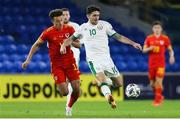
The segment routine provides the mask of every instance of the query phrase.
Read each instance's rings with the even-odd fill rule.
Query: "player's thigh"
[[[103,66],[105,75],[110,78],[113,77],[115,77],[117,79],[123,78],[119,76],[121,75],[120,74],[117,68],[111,58],[107,58],[106,60],[102,62],[103,64],[102,63]]]
[[[53,78],[55,82],[55,83],[57,86],[58,90],[59,90],[61,95],[66,96],[68,93],[68,87],[66,81],[66,77],[65,72],[62,67],[58,67],[54,68],[53,66],[52,71]]]
[[[156,76],[155,80],[156,78],[155,85],[157,86],[161,86],[162,88],[162,85],[165,73],[165,68],[163,67],[157,67],[156,72]]]
[[[91,71],[94,76],[95,76],[99,83],[106,82],[106,76],[105,76],[103,68],[100,61],[96,60],[98,61],[88,61],[88,64]]]
[[[100,84],[104,82],[106,82],[106,77],[104,73],[102,72],[98,72],[98,74],[97,72],[95,76],[96,78]]]
[[[67,77],[70,82],[74,81],[75,80],[79,80],[80,78],[79,74],[80,76],[79,71],[79,70],[75,62],[71,64],[65,69],[66,78]]]
[[[122,86],[123,82],[123,77],[119,72],[117,68],[114,64],[114,63],[110,57],[107,61],[106,59],[106,63],[108,64],[104,64],[105,66],[105,70],[104,71],[105,75],[113,81],[113,85],[117,87]]]
[[[102,72],[103,72],[101,69],[101,68],[100,64],[96,63],[99,61],[87,61],[88,63],[88,67],[89,65],[90,70],[95,77],[97,73]]]
[[[53,68],[51,73],[52,73],[54,81],[55,81],[55,84],[60,84],[66,82],[66,75],[64,69],[61,67],[55,67],[57,68]]]
[[[157,67],[156,72],[156,79],[159,78],[159,79],[163,79],[165,74],[165,68],[163,67]]]
[[[149,67],[148,72],[148,77],[150,81],[150,82],[155,81],[156,75],[156,68],[154,67]]]

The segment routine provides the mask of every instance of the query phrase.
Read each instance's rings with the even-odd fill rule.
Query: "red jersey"
[[[72,50],[71,50],[70,46],[67,46],[66,49],[66,54],[60,54],[60,48],[62,43],[63,45],[64,40],[65,40],[69,37],[75,32],[73,28],[74,27],[72,27],[68,25],[64,25],[63,24],[62,29],[59,30],[53,26],[50,27],[43,31],[41,35],[40,34],[40,39],[43,39],[41,40],[46,41],[47,39],[49,50],[49,55],[51,60],[51,64],[53,67],[62,66],[66,66],[66,65],[71,63],[75,61]]]
[[[170,40],[168,36],[162,34],[158,37],[156,37],[156,36],[152,34],[152,35],[147,36],[146,41],[145,39],[144,47],[154,46],[154,49],[153,50],[149,52],[149,66],[150,68],[155,67],[165,67],[165,54],[166,48],[170,47],[171,45]]]

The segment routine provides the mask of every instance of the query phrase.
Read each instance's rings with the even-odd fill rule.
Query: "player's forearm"
[[[169,50],[169,55],[170,57],[174,57],[174,52],[171,48],[171,50]]]
[[[76,48],[80,48],[81,46],[80,42],[78,41],[73,41],[72,44],[72,46]]]
[[[36,44],[34,44],[31,48],[27,57],[26,61],[30,62],[30,60],[31,60],[33,56],[39,48],[40,47]]]
[[[61,44],[65,47],[71,45],[73,41],[70,37],[69,39],[65,40],[63,44]]]
[[[135,42],[129,39],[128,38],[117,33],[113,36],[117,39],[117,40],[121,42],[126,44],[133,45],[135,44]]]

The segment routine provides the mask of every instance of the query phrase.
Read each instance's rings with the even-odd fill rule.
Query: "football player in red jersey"
[[[53,76],[55,82],[59,91],[62,96],[67,96],[68,94],[68,86],[66,81],[66,77],[68,78],[73,88],[73,92],[72,92],[68,106],[68,111],[69,111],[68,116],[66,111],[66,113],[67,117],[72,115],[71,111],[72,109],[71,108],[78,98],[80,94],[80,86],[79,73],[73,53],[69,45],[66,49],[67,53],[65,54],[61,54],[60,51],[61,44],[69,37],[74,33],[74,30],[72,26],[67,25],[63,24],[64,20],[62,10],[60,9],[56,9],[51,11],[50,10],[49,17],[50,17],[53,24],[52,26],[43,31],[39,38],[37,40],[32,46],[27,58],[23,64],[22,65],[22,69],[26,69],[32,58],[34,54],[42,44],[46,41],[48,42],[49,53],[51,64],[51,72]],[[78,46],[77,42],[75,41],[76,46]]]
[[[147,37],[144,44],[143,52],[149,54],[149,59],[148,63],[149,71],[149,76],[150,84],[154,92],[155,96],[153,103],[154,106],[158,106],[159,105],[163,102],[164,96],[162,95],[163,87],[163,80],[165,73],[165,52],[167,48],[169,52],[169,62],[170,64],[174,64],[175,60],[174,53],[169,37],[165,35],[162,33],[163,29],[162,27],[162,23],[158,21],[154,21],[156,22],[153,22],[152,27],[153,34],[148,36]]]

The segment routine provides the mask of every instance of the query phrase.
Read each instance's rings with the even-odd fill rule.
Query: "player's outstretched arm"
[[[142,50],[142,49],[141,45],[129,39],[128,38],[117,33],[116,33],[112,36],[115,38],[119,41],[123,43],[131,45],[135,48],[141,50]]]
[[[169,57],[169,62],[171,65],[175,63],[174,51],[173,50],[172,46],[169,46],[168,48],[170,59]]]
[[[26,69],[32,58],[35,52],[39,49],[40,45],[44,43],[44,41],[39,38],[33,45],[30,50],[28,55],[25,61],[23,62],[22,67],[24,69]]]
[[[61,46],[60,51],[61,54],[66,54],[66,46],[68,46],[72,44],[74,40],[75,41],[77,38],[73,36],[70,37],[66,40],[64,42]]]

